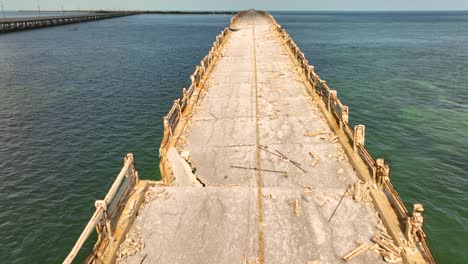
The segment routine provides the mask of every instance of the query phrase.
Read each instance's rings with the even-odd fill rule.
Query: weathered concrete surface
[[[356,241],[369,242],[372,235],[377,233],[375,211],[370,203],[356,202],[346,195],[332,220],[328,221],[348,186],[357,180],[357,175],[339,150],[341,146],[327,140],[329,134],[312,137],[303,136],[306,132],[315,131],[331,132],[314,102],[310,99],[290,57],[270,27],[269,20],[258,13],[251,12],[242,17],[238,26],[239,30],[233,33],[223,51],[223,55],[214,69],[207,83],[207,92],[195,110],[187,135],[187,146],[182,146],[191,153],[191,159],[197,170],[195,175],[206,184],[207,188],[171,187],[166,189],[169,198],[156,198],[144,208],[137,222],[144,239],[145,250],[128,259],[128,263],[139,263],[145,255],[145,263],[242,263],[244,256],[247,261],[258,258],[265,263],[305,263],[316,260],[322,263],[343,263],[342,257],[357,246]],[[384,263],[377,254],[368,251],[351,260],[350,263]],[[300,163],[305,172],[291,163],[261,149],[265,145],[271,152],[278,150],[290,159]],[[234,168],[230,166],[239,166],[284,171],[288,174]],[[314,152],[320,159],[315,167],[311,166],[312,158],[308,152]]]
[[[256,257],[257,251],[256,235],[258,227],[256,221],[256,188],[237,187],[227,189],[214,187],[200,188],[187,187],[165,188],[158,187],[151,189],[156,193],[166,189],[142,210],[135,224],[140,227],[139,231],[145,244],[145,248],[135,256],[129,258],[128,263],[140,264],[142,258],[146,256],[145,263],[240,263],[244,256],[252,258]]]
[[[192,172],[190,165],[181,157],[175,148],[171,147],[168,151],[167,155],[168,159],[172,166],[172,170],[175,177],[175,185],[180,186],[188,186],[201,187],[202,185],[196,178],[196,177]]]

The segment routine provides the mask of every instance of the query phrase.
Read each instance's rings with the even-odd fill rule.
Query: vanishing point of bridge
[[[383,159],[374,160],[365,147],[365,128],[362,124],[351,128],[348,122],[349,109],[317,74],[294,42],[268,13],[255,11],[244,11],[233,17],[231,25],[217,37],[212,48],[191,77],[192,85],[183,91],[183,97],[176,101],[164,121],[164,137],[160,149],[162,182],[140,180],[131,154],[126,156],[123,168],[104,200],[96,201],[96,211],[65,262],[70,263],[95,227],[100,236],[86,262],[94,263],[323,263],[435,263],[427,246],[423,229],[423,207],[417,203],[409,213],[390,181],[389,168]]]

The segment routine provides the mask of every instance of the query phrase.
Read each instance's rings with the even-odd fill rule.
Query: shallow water
[[[158,148],[162,133],[162,118],[187,84],[196,64],[208,51],[214,38],[229,22],[229,16],[141,15],[80,24],[77,32],[72,25],[0,35],[0,172],[0,255],[5,263],[59,263],[65,257],[92,213],[94,200],[102,199],[120,169],[125,152],[134,152],[141,178],[159,179]],[[441,263],[467,263],[468,255],[464,250],[468,244],[468,174],[468,140],[463,136],[468,130],[468,47],[468,13],[273,13],[293,37],[322,77],[337,91],[341,100],[350,107],[352,124],[362,123],[366,125],[366,143],[375,157],[383,156],[392,163],[391,180],[408,205],[421,201],[426,207],[426,231],[436,259]]]

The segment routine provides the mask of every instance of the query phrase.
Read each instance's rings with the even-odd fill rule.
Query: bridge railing
[[[382,168],[371,155],[365,146],[365,129],[364,125],[358,125],[352,128],[349,123],[349,108],[340,101],[337,96],[337,91],[331,89],[325,81],[321,79],[315,71],[314,66],[310,65],[304,54],[286,31],[277,22],[270,14],[264,13],[272,22],[273,29],[277,32],[283,43],[287,46],[299,65],[311,87],[313,92],[319,95],[325,105],[327,110],[333,117],[340,128],[344,133],[357,154],[358,154],[368,169],[372,180],[375,182],[377,181],[378,173]],[[389,177],[386,177],[381,187],[391,205],[395,210],[401,224],[404,224],[410,216],[409,212],[402,199],[392,184]],[[420,242],[430,263],[436,263],[428,247],[425,239],[421,237]],[[384,163],[388,171],[389,174],[389,167]]]
[[[170,146],[172,146],[180,138],[176,135],[176,130],[180,130],[179,127],[183,128],[186,123],[186,117],[190,115],[191,107],[197,103],[204,91],[204,82],[214,65],[216,60],[220,57],[222,48],[227,39],[231,33],[232,27],[236,25],[240,17],[240,13],[239,13],[232,17],[230,26],[226,28],[217,36],[211,48],[208,53],[200,62],[198,66],[196,66],[194,73],[190,76],[191,84],[188,89],[183,88],[181,98],[174,101],[174,103],[168,114],[163,118],[164,128],[164,135],[159,149],[160,163],[163,181],[165,184],[169,184],[170,180],[169,177],[170,171],[165,155]]]
[[[63,263],[66,264],[71,264],[95,228],[98,234],[98,240],[96,244],[97,245],[104,243],[104,241],[111,241],[114,235],[118,217],[122,211],[122,208],[125,204],[139,180],[138,173],[135,164],[133,154],[127,154],[124,159],[124,164],[120,172],[103,200],[97,200],[95,203],[96,210],[89,221],[67,257]],[[91,258],[86,262],[92,262]],[[89,257],[92,258],[93,254]]]

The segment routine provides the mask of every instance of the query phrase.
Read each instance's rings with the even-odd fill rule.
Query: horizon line
[[[228,9],[206,10],[174,10],[170,9],[152,10],[148,9],[134,10],[128,10],[106,9],[71,9],[67,10],[55,9],[46,10],[24,9],[16,9],[18,10],[8,9],[10,10],[5,9],[6,12],[10,11],[23,12],[89,12],[104,11],[111,12],[109,11],[116,12],[173,12],[237,12],[250,9]],[[270,12],[421,12],[440,11],[461,12],[468,11],[468,9],[436,9],[414,10],[408,9],[394,10],[386,9],[364,10],[358,10],[360,9],[352,10],[280,10],[273,9],[275,10],[253,9],[256,10]]]

